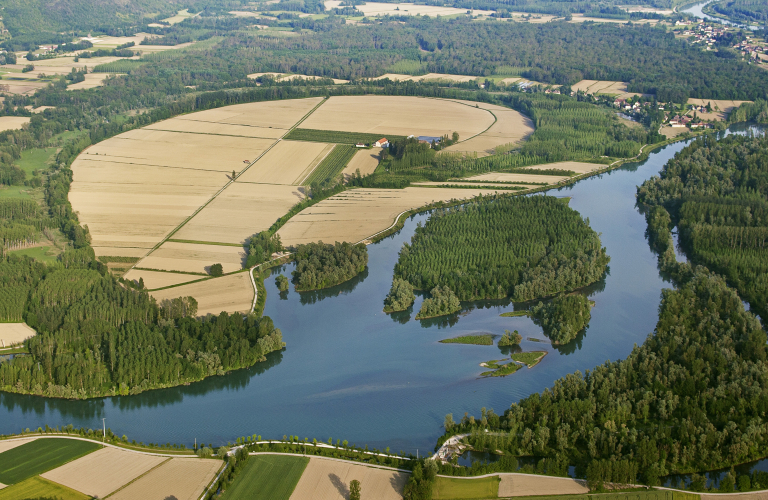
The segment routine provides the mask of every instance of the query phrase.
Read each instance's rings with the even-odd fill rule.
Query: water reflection
[[[368,266],[363,271],[352,279],[339,285],[319,290],[305,291],[298,292],[300,296],[300,301],[301,305],[314,304],[325,299],[332,297],[336,297],[352,293],[357,287],[361,283],[368,277],[369,273]]]

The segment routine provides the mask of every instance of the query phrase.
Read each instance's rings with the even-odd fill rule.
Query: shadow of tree
[[[349,497],[349,491],[348,487],[341,479],[338,475],[331,473],[333,474],[329,474],[329,478],[334,486],[345,499]]]

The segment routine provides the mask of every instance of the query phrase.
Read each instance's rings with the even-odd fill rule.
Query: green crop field
[[[469,335],[446,339],[439,341],[442,343],[457,343],[462,344],[485,345],[493,345],[493,335],[489,334],[483,334],[481,335]]]
[[[385,136],[381,134],[346,132],[296,128],[284,138],[288,140],[294,140],[343,144],[351,144],[362,143],[371,144]],[[386,136],[390,141],[399,140],[404,140],[405,136],[395,136],[386,134]]]
[[[47,169],[49,166],[48,162],[51,161],[56,153],[56,148],[52,147],[48,148],[35,148],[27,150],[21,152],[20,158],[14,162],[16,166],[25,171],[28,175],[32,175],[35,170],[42,169]]]
[[[19,255],[26,255],[42,262],[52,263],[57,261],[57,254],[60,252],[50,252],[51,248],[50,246],[42,246],[40,247],[34,247],[20,250],[10,251],[8,253]]]
[[[307,185],[317,182],[321,183],[329,179],[332,179],[341,173],[355,154],[357,149],[353,146],[341,145],[337,145],[331,152],[315,169],[305,181],[304,184]]]
[[[539,351],[532,352],[527,352],[512,354],[511,357],[513,360],[524,363],[530,367],[531,367],[538,363],[544,356],[547,352]]]
[[[0,500],[22,500],[44,498],[62,500],[88,500],[90,497],[81,493],[36,476],[25,480],[19,483],[0,490]]]
[[[14,484],[60,466],[68,462],[92,452],[100,448],[99,444],[93,442],[61,438],[41,438],[4,452],[0,454],[0,483],[7,484]]]
[[[276,455],[256,455],[249,458],[247,464],[222,496],[222,500],[238,500],[242,499],[257,500],[288,500],[293,492],[309,461],[307,457],[296,457]]]
[[[31,188],[24,186],[0,186],[0,198],[22,198],[31,199],[32,197],[27,191],[31,189]]]
[[[499,484],[500,480],[498,476],[492,476],[487,478],[475,479],[450,478],[438,477],[433,488],[433,494],[432,498],[436,500],[457,499],[479,499],[494,498],[498,497]]]

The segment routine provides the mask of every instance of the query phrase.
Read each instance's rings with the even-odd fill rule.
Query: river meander
[[[570,205],[590,220],[611,257],[610,274],[590,291],[596,304],[588,330],[574,342],[557,350],[547,343],[523,340],[522,349],[552,351],[536,366],[501,378],[480,378],[481,362],[503,357],[498,347],[437,343],[442,339],[472,332],[503,333],[504,329],[518,330],[524,338],[545,339],[540,329],[526,317],[501,318],[500,313],[514,309],[508,302],[474,304],[450,318],[428,321],[413,320],[415,313],[392,316],[382,313],[382,302],[388,290],[399,249],[410,238],[417,223],[427,219],[426,213],[410,218],[401,232],[369,247],[369,270],[349,283],[321,292],[302,294],[292,291],[281,298],[272,279],[265,281],[268,297],[265,311],[282,330],[287,349],[269,356],[267,363],[183,387],[148,392],[140,395],[84,401],[48,400],[36,397],[0,393],[0,433],[11,433],[48,424],[100,428],[102,417],[115,433],[143,442],[209,443],[218,444],[256,433],[266,439],[292,435],[323,440],[340,438],[359,445],[422,453],[432,450],[447,412],[459,420],[465,411],[479,416],[481,406],[501,413],[513,402],[552,385],[554,380],[577,370],[585,371],[605,362],[624,358],[654,330],[661,289],[670,285],[663,281],[644,236],[645,220],[635,207],[636,186],[653,175],[687,143],[677,143],[651,152],[650,158],[548,193],[571,198]],[[417,297],[415,311],[420,307],[421,297]]]

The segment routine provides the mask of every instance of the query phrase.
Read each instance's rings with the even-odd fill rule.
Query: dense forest
[[[678,226],[680,243],[691,260],[723,275],[751,305],[752,309],[764,319],[768,318],[768,192],[768,140],[765,136],[749,137],[733,135],[718,141],[713,138],[703,138],[688,146],[667,163],[659,176],[648,180],[638,190],[638,203],[650,208],[662,209],[668,213],[652,212],[654,221],[668,220],[671,227]]]
[[[587,297],[581,294],[569,294],[567,295],[559,295],[547,303],[541,302],[531,308],[531,315],[535,322],[543,328],[544,333],[555,345],[568,343],[572,340],[588,325],[591,318],[591,305]]]
[[[417,289],[430,290],[437,286],[448,287],[462,300],[510,298],[516,301],[527,301],[582,287],[601,279],[609,260],[598,236],[580,215],[561,200],[547,196],[527,197],[494,197],[453,208],[436,211],[424,225],[418,225],[410,243],[403,244],[393,275],[409,282]]]
[[[384,312],[394,312],[406,310],[412,305],[415,300],[414,290],[412,285],[407,281],[400,278],[394,278],[391,288],[384,302]]]
[[[368,261],[367,247],[363,244],[355,244],[345,243],[326,244],[320,242],[300,245],[296,247],[294,254],[296,267],[292,274],[295,287],[297,291],[304,291],[321,289],[340,284],[355,277],[366,268]]]
[[[424,300],[418,313],[415,319],[425,319],[442,316],[454,313],[461,309],[460,301],[453,291],[449,287],[437,285],[430,292],[430,296]]]
[[[760,23],[765,24],[768,20],[768,4],[762,0],[724,0],[726,1],[712,3],[711,8],[718,14],[724,16],[736,21],[750,23]]]

